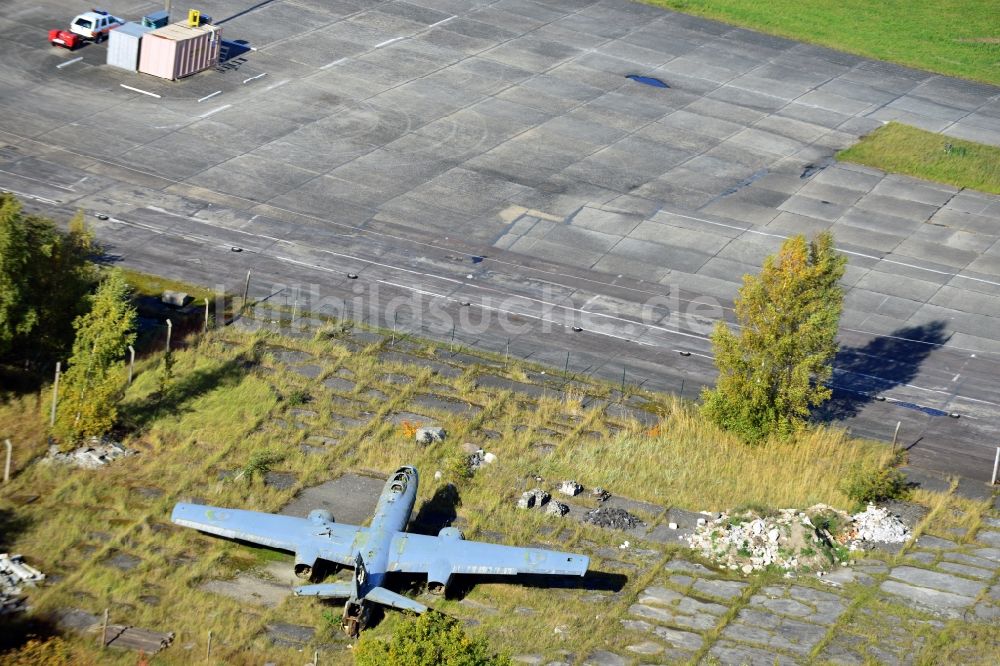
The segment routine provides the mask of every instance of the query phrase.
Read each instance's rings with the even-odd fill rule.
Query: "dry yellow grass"
[[[844,507],[852,504],[839,488],[840,481],[852,466],[879,467],[889,463],[892,455],[884,445],[849,438],[842,430],[819,429],[805,433],[793,440],[773,440],[757,446],[748,446],[735,437],[704,421],[693,406],[670,400],[666,416],[654,437],[643,431],[628,432],[607,441],[584,441],[561,447],[544,469],[551,476],[579,477],[582,483],[617,489],[638,499],[702,510],[720,510],[746,504],[756,504],[771,507],[804,507],[819,502]]]

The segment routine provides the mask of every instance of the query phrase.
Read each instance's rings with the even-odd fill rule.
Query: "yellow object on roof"
[[[195,9],[189,9],[188,18],[187,22],[190,27],[195,27],[200,25],[200,11]]]

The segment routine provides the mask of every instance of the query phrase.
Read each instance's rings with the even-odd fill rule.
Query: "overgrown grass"
[[[313,627],[324,664],[350,661],[338,629],[329,627],[319,602],[293,598],[271,609],[201,590],[202,584],[259,568],[273,558],[259,549],[199,535],[168,523],[173,503],[187,500],[276,512],[302,489],[363,468],[386,474],[403,463],[417,464],[423,474],[416,509],[453,481],[458,487],[457,523],[469,538],[588,552],[594,572],[583,589],[552,589],[480,581],[464,601],[435,600],[433,606],[456,617],[476,620],[494,648],[551,655],[570,645],[624,647],[615,614],[620,615],[678,545],[659,546],[654,563],[619,547],[622,534],[514,508],[514,499],[544,476],[548,485],[567,477],[632,498],[694,509],[724,508],[749,503],[796,507],[820,501],[843,505],[836,481],[851,464],[880,465],[889,458],[887,447],[850,440],[835,431],[819,431],[796,444],[775,442],[751,449],[704,423],[690,407],[655,393],[636,397],[666,414],[658,436],[649,436],[647,427],[583,406],[579,395],[535,398],[477,387],[472,375],[481,371],[530,381],[551,380],[517,365],[468,368],[458,376],[436,375],[428,368],[383,359],[387,343],[360,345],[348,339],[291,340],[266,333],[248,334],[225,328],[175,353],[174,375],[163,390],[158,356],[140,360],[122,408],[127,430],[123,442],[140,453],[95,472],[40,464],[21,466],[9,487],[0,491],[0,515],[16,528],[8,536],[10,548],[59,581],[32,594],[32,604],[41,615],[65,608],[81,608],[96,614],[110,607],[112,621],[177,633],[174,646],[155,658],[158,663],[190,663],[193,654],[204,655],[208,630],[213,630],[215,663],[302,663],[302,652],[271,644],[263,634],[267,625],[281,622]],[[18,439],[43,439],[48,415],[41,400],[27,397],[0,406],[0,432],[18,432]],[[416,410],[449,431],[446,442],[419,446],[388,418],[402,410]],[[254,478],[232,479],[266,448],[283,455],[272,469],[293,475],[293,487],[281,490]],[[449,471],[462,443],[474,441],[499,457],[469,479]],[[463,414],[413,406],[421,393],[464,400],[478,409]],[[289,350],[306,353],[308,363],[319,367],[319,376],[308,380],[277,359]],[[394,351],[433,357],[433,346],[401,339]],[[126,574],[108,563],[117,552],[139,557],[140,563]],[[332,438],[319,454],[304,455],[299,448],[312,435]],[[330,391],[320,383],[329,376],[350,378],[354,388]],[[104,663],[134,663],[135,655],[111,652],[94,659]],[[375,632],[390,634],[399,616],[390,612]],[[660,509],[639,515],[652,526],[665,518]],[[91,639],[73,638],[73,646],[92,651]],[[606,600],[598,606],[580,600],[595,594]],[[608,386],[593,385],[593,394],[609,396]],[[38,495],[29,505],[17,498]]]
[[[935,2],[913,2],[909,0],[885,0],[878,2],[863,0],[814,0],[810,2],[795,0],[642,0],[646,3],[714,19],[768,33],[935,72],[1000,85],[1000,31],[995,0],[939,0]]]
[[[182,292],[186,293],[193,298],[200,301],[207,298],[211,301],[216,297],[216,293],[211,290],[195,285],[122,267],[126,280],[133,288],[137,296],[148,296],[158,298],[167,290]]]
[[[836,154],[838,159],[867,165],[886,171],[1000,195],[1000,148],[952,138],[895,122],[891,122],[868,135],[855,145]]]
[[[850,439],[842,431],[822,429],[808,432],[793,440],[774,440],[755,446],[749,446],[701,418],[693,406],[674,401],[656,436],[632,432],[607,441],[589,441],[561,448],[545,468],[549,476],[580,477],[585,484],[628,489],[630,494],[644,500],[702,510],[730,509],[742,505],[758,505],[768,507],[805,507],[818,502],[846,508],[853,504],[840,488],[839,481],[855,466],[873,469],[889,464],[892,455],[884,445]]]

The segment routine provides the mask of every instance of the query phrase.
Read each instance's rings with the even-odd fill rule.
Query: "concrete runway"
[[[60,3],[13,1],[0,22],[0,187],[21,194],[32,209],[59,216],[79,208],[111,219],[92,221],[112,257],[139,269],[240,292],[247,269],[254,269],[253,294],[333,314],[346,308],[367,321],[430,334],[559,366],[628,383],[694,396],[715,377],[706,334],[717,317],[728,316],[743,273],[754,272],[787,235],[831,229],[849,260],[834,400],[822,416],[866,436],[890,439],[897,420],[914,465],[988,481],[999,433],[1000,198],[833,162],[833,154],[889,119],[1000,146],[1000,89],[886,64],[619,0],[350,2],[342,1],[204,2],[227,40],[245,40],[253,49],[218,70],[173,83],[104,66],[105,45],[90,45],[73,53],[46,45],[44,32],[71,19]],[[131,20],[160,6],[115,1],[106,8]],[[658,77],[671,87],[657,89],[625,78],[630,74]]]

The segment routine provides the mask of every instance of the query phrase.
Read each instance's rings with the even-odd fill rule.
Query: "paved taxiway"
[[[832,229],[850,260],[834,401],[825,415],[865,435],[889,439],[897,421],[915,464],[987,480],[999,429],[1000,198],[832,162],[833,153],[884,122],[894,120],[1000,146],[1000,90],[620,1],[440,0],[370,3],[283,0],[266,3],[204,2],[228,38],[254,46],[228,69],[170,83],[102,66],[104,46],[88,46],[74,54],[50,47],[37,37],[66,11],[58,4],[14,1],[0,20],[0,185],[52,214],[80,208],[112,217],[94,224],[110,252],[131,266],[239,291],[246,269],[253,268],[255,297],[289,298],[274,285],[317,285],[318,307],[380,291],[381,303],[418,294],[428,311],[435,303],[453,316],[491,314],[489,327],[455,332],[465,342],[535,359],[585,372],[645,385],[693,396],[714,378],[706,332],[707,297],[729,309],[740,280],[788,235]],[[451,336],[450,326],[401,308],[396,324]],[[133,18],[158,5],[111,2],[107,9]],[[672,87],[655,89],[624,78],[635,73],[658,77]],[[390,324],[382,307],[364,317]],[[521,328],[501,327],[501,312]],[[159,96],[131,92],[122,83]]]

